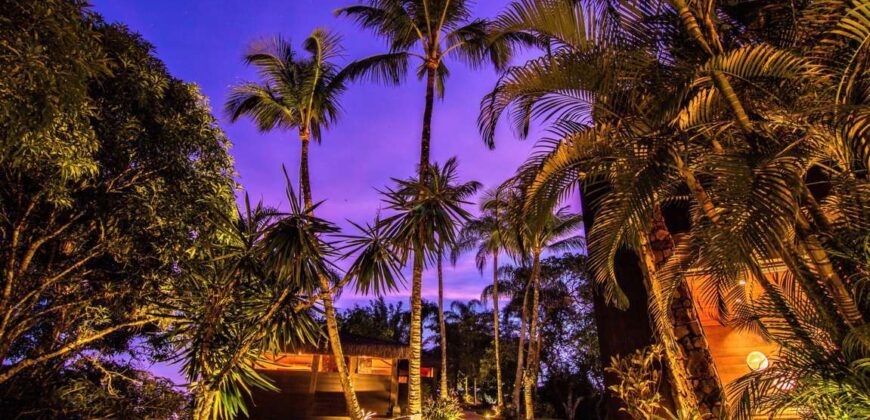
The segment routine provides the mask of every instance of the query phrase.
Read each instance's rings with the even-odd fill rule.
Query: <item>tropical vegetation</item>
[[[249,118],[261,132],[282,131],[299,143],[300,165],[292,177],[284,168],[286,204],[282,210],[251,201],[236,182],[229,142],[197,86],[172,77],[146,41],[122,25],[107,23],[81,0],[0,1],[0,293],[0,416],[12,418],[170,418],[225,419],[249,417],[253,390],[278,392],[281,387],[256,367],[265,356],[328,342],[350,419],[368,418],[355,389],[355,374],[345,361],[341,332],[408,344],[406,415],[416,418],[462,418],[467,410],[508,418],[605,418],[623,413],[635,418],[870,418],[870,197],[870,52],[870,0],[743,1],[731,0],[514,0],[492,19],[475,18],[470,0],[367,0],[334,11],[387,43],[387,53],[345,62],[338,34],[317,28],[298,45],[282,37],[253,42],[244,59],[258,79],[231,86],[223,111],[230,122]],[[331,147],[327,131],[339,123],[342,95],[363,79],[393,86],[404,82],[412,61],[426,86],[417,170],[380,187],[381,209],[368,221],[349,221],[351,233],[321,216],[311,188],[310,143]],[[432,162],[434,99],[443,98],[451,59],[477,69],[492,64],[500,78],[481,102],[477,126],[484,144],[493,149],[505,119],[520,139],[543,131],[534,153],[510,177],[482,194],[482,183],[460,177],[459,157]],[[752,333],[779,349],[767,362],[729,384],[702,384],[692,376],[713,360],[702,330],[688,346],[676,318],[696,316],[701,306],[731,330]],[[455,264],[470,253],[487,281],[478,299],[445,300],[446,261]],[[642,316],[650,336],[623,337],[606,329],[615,309]],[[178,387],[142,367],[142,360],[180,365],[188,384]],[[421,377],[422,358],[439,356],[438,386]],[[347,289],[373,300],[342,311],[335,304]],[[435,270],[437,302],[423,300],[427,269]],[[410,287],[408,309],[390,295]]]

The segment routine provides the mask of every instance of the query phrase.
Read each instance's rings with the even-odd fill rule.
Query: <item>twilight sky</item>
[[[156,53],[166,64],[173,76],[198,84],[208,97],[221,126],[233,143],[232,153],[240,183],[253,199],[279,206],[286,205],[281,164],[285,164],[295,183],[298,169],[299,142],[295,132],[278,131],[262,134],[247,120],[231,124],[221,111],[230,86],[245,80],[256,80],[253,69],[244,65],[241,56],[252,41],[280,34],[292,41],[295,48],[316,27],[327,27],[342,35],[345,51],[344,62],[387,51],[385,44],[369,33],[359,30],[349,19],[336,17],[331,13],[338,7],[355,4],[357,0],[93,0],[95,10],[107,20],[123,22],[156,47]],[[322,145],[313,145],[310,157],[314,201],[325,200],[318,214],[347,228],[346,219],[360,222],[371,220],[380,206],[380,197],[375,189],[389,184],[391,177],[404,177],[413,174],[418,157],[425,86],[412,75],[406,84],[398,87],[385,87],[366,82],[353,84],[341,99],[343,113],[337,125],[325,134]],[[449,62],[451,74],[446,86],[445,100],[436,102],[433,123],[432,160],[442,162],[452,156],[459,157],[461,178],[481,181],[488,190],[510,176],[535,145],[533,140],[519,141],[508,127],[500,127],[496,150],[490,151],[484,145],[475,126],[480,100],[494,86],[497,75],[491,68],[473,70],[456,61]],[[445,294],[448,299],[475,299],[490,278],[479,275],[469,255],[452,268],[445,269]],[[505,7],[507,0],[479,0],[474,7],[475,16],[493,17]],[[430,274],[424,281],[424,298],[433,299],[437,294],[436,285]],[[338,305],[343,308],[367,299],[346,293]],[[393,298],[407,296],[410,292],[404,290]]]

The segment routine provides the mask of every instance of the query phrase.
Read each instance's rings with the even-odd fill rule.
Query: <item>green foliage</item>
[[[407,342],[410,325],[410,312],[404,310],[402,301],[396,304],[386,303],[382,296],[377,299],[369,301],[368,305],[364,306],[356,305],[352,308],[345,311],[339,315],[339,323],[341,331],[361,336],[403,342]]]
[[[659,391],[662,379],[663,348],[659,345],[655,345],[636,351],[628,356],[611,358],[611,365],[604,370],[616,376],[616,384],[607,388],[621,399],[625,405],[619,409],[634,418],[647,420],[661,418],[662,414],[669,418],[675,418],[665,405],[665,401]]]
[[[426,420],[462,420],[464,417],[462,406],[459,400],[453,396],[449,396],[446,398],[431,398],[424,402],[423,409],[422,418]]]
[[[82,358],[96,353],[108,358],[126,353],[145,357],[149,342],[141,334],[151,335],[172,321],[159,299],[191,258],[197,258],[199,243],[219,238],[212,222],[231,213],[234,189],[232,161],[227,152],[229,145],[197,87],[172,77],[154,55],[151,46],[122,26],[107,24],[77,1],[48,0],[36,2],[3,1],[0,7],[0,137],[0,258],[3,262],[0,296],[0,394],[3,400],[38,406],[53,393],[25,393],[16,384],[31,378],[60,378],[69,382],[87,372],[74,372]],[[106,383],[92,380],[89,393],[107,396],[97,401],[112,406],[114,400],[95,388]],[[74,400],[60,400],[72,405],[57,410],[77,410]],[[107,406],[95,405],[97,412]]]
[[[246,403],[251,387],[275,391],[275,386],[252,366],[264,351],[279,352],[315,342],[321,332],[309,308],[316,293],[321,275],[333,278],[333,266],[329,258],[335,251],[323,236],[337,231],[336,227],[327,221],[314,217],[295,194],[288,181],[287,197],[291,207],[287,213],[280,213],[259,205],[251,207],[246,197],[246,207],[235,218],[226,218],[218,225],[226,242],[209,242],[199,258],[179,267],[180,277],[164,290],[163,302],[177,320],[169,327],[168,336],[174,346],[174,358],[181,362],[196,399],[195,417],[229,419],[247,413]]]
[[[760,7],[713,1],[608,2],[561,0],[516,0],[494,23],[495,36],[513,36],[514,45],[542,46],[543,56],[507,70],[481,105],[480,128],[486,142],[491,145],[497,123],[507,115],[520,135],[526,135],[533,121],[546,122],[552,135],[518,172],[526,211],[544,214],[581,186],[585,206],[591,210],[588,248],[591,270],[609,303],[624,307],[628,302],[615,280],[615,255],[622,248],[649,255],[647,240],[655,215],[663,209],[688,209],[691,226],[684,232],[674,255],[647,275],[647,284],[661,286],[664,295],[650,301],[656,325],[667,325],[666,302],[689,268],[705,273],[699,294],[729,325],[761,331],[767,339],[781,344],[793,387],[774,386],[783,381],[775,368],[753,374],[739,384],[740,396],[730,415],[740,418],[791,407],[809,416],[825,416],[834,400],[843,413],[864,413],[866,373],[852,365],[866,357],[866,269],[856,252],[868,235],[867,140],[867,0],[781,3]],[[761,268],[763,261],[780,260],[791,277],[771,282]],[[763,299],[750,299],[743,285],[749,283],[764,291]]]
[[[5,413],[17,413],[24,418],[46,418],[83,419],[105,418],[144,419],[186,419],[190,417],[188,396],[166,379],[155,377],[145,371],[138,369],[131,363],[87,357],[82,358],[67,366],[60,367],[50,376],[21,378],[15,385],[21,390],[21,398],[11,395],[2,399],[0,410]]]

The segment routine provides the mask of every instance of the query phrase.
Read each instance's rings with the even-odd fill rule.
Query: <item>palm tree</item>
[[[312,139],[317,142],[321,142],[323,131],[337,120],[340,111],[339,98],[346,88],[345,78],[339,68],[332,62],[341,52],[339,36],[323,29],[316,29],[303,43],[303,49],[310,57],[300,58],[289,42],[279,37],[254,47],[245,56],[245,62],[256,66],[262,79],[259,83],[250,82],[233,87],[225,107],[226,112],[233,123],[243,116],[249,116],[263,133],[277,129],[297,130],[301,142],[299,183],[302,196],[307,206],[312,207],[308,162],[309,144]]]
[[[497,190],[488,194],[486,199],[481,204],[482,215],[467,222],[460,231],[457,243],[452,252],[451,259],[455,263],[460,254],[476,248],[475,260],[477,268],[482,274],[487,258],[492,257],[493,281],[489,294],[492,298],[493,306],[493,326],[496,373],[497,399],[497,412],[501,413],[504,407],[499,346],[500,342],[499,333],[499,324],[498,259],[499,254],[506,245],[501,236],[507,228],[502,221],[503,208]],[[446,358],[442,354],[442,359]]]
[[[599,209],[590,233],[590,262],[610,301],[626,304],[615,282],[614,250],[627,245],[640,255],[657,334],[663,342],[679,409],[686,413],[694,411],[691,392],[681,375],[667,317],[667,300],[682,271],[691,265],[711,273],[703,284],[705,297],[714,301],[726,317],[738,299],[744,298],[738,286],[747,280],[759,283],[785,323],[796,332],[803,331],[801,316],[760,269],[759,260],[775,258],[783,261],[840,347],[848,337],[866,329],[855,277],[858,265],[843,256],[866,236],[866,225],[835,228],[830,216],[855,212],[839,206],[861,194],[853,181],[867,170],[866,154],[852,152],[866,149],[867,116],[855,111],[866,107],[867,94],[858,94],[852,82],[865,73],[854,62],[866,56],[866,2],[783,4],[762,13],[751,7],[740,11],[709,1],[627,2],[619,7],[599,7],[599,2],[517,1],[494,25],[496,30],[534,35],[547,46],[547,56],[510,70],[482,104],[481,129],[489,144],[500,115],[511,111],[522,135],[533,118],[550,118],[559,138],[545,142],[545,151],[530,160],[528,207],[548,207],[576,185],[603,187],[608,191],[592,206]],[[672,203],[690,203],[695,222],[673,256],[659,268],[652,257],[648,239],[651,221],[662,207]],[[831,190],[823,193],[814,186],[816,177]],[[832,47],[824,52],[814,47],[822,43]],[[814,110],[833,110],[817,117]],[[812,345],[805,334],[802,345]]]
[[[422,128],[420,157],[418,170],[421,177],[428,172],[431,134],[431,125],[435,94],[443,98],[445,83],[449,73],[445,58],[459,59],[475,66],[481,64],[488,55],[496,65],[503,63],[496,48],[489,47],[487,43],[487,21],[480,19],[472,19],[469,0],[366,0],[364,4],[337,9],[336,14],[350,17],[363,28],[370,30],[389,44],[389,53],[369,57],[350,64],[346,67],[348,78],[353,79],[366,77],[376,82],[390,84],[399,84],[405,79],[411,59],[420,60],[416,71],[418,78],[426,80],[425,105]]]
[[[471,399],[476,405],[477,401],[477,380],[480,363],[485,346],[481,345],[481,341],[488,341],[489,337],[487,332],[489,328],[480,310],[483,306],[479,300],[471,300],[467,302],[453,301],[450,306],[450,310],[446,312],[444,316],[446,320],[453,329],[454,336],[463,338],[459,343],[459,351],[454,353],[454,360],[456,360],[457,378],[460,371],[464,374],[465,380],[464,389],[466,400]],[[468,377],[473,377],[472,386],[468,386]]]
[[[523,379],[525,408],[525,419],[534,419],[534,408],[533,391],[537,385],[537,375],[539,367],[538,355],[540,342],[538,332],[539,315],[540,265],[541,254],[545,251],[564,251],[580,248],[584,246],[582,238],[573,235],[582,226],[583,220],[581,215],[576,213],[570,213],[567,208],[561,208],[543,217],[525,223],[524,235],[532,256],[532,285],[531,318],[529,322],[529,340],[528,357]]]
[[[244,115],[251,117],[261,131],[269,131],[277,128],[297,130],[301,145],[299,181],[305,206],[308,212],[314,212],[308,165],[308,152],[311,139],[319,142],[325,129],[337,118],[339,110],[338,98],[345,89],[344,78],[336,65],[331,62],[340,52],[339,37],[325,30],[317,28],[303,43],[303,49],[311,56],[303,59],[298,57],[290,44],[279,37],[264,46],[255,48],[245,56],[245,61],[256,66],[263,80],[259,83],[247,83],[234,87],[226,105],[226,110],[233,122]],[[353,386],[341,346],[332,292],[328,276],[321,276],[320,286],[330,344],[351,419],[358,419],[363,417]]]
[[[457,161],[452,158],[441,167],[437,165],[429,167],[429,173],[422,179],[394,180],[396,187],[387,189],[384,194],[388,207],[397,213],[383,220],[385,231],[404,261],[413,255],[412,268],[411,318],[410,346],[408,406],[411,415],[419,419],[422,412],[422,395],[420,371],[420,359],[422,352],[422,275],[426,260],[431,261],[439,254],[441,245],[454,243],[458,224],[470,218],[470,214],[462,208],[467,198],[476,192],[479,187],[477,182],[457,183]]]

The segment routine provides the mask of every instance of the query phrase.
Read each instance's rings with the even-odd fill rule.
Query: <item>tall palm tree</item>
[[[461,253],[476,249],[475,258],[476,266],[482,275],[487,258],[492,257],[493,283],[489,294],[492,298],[493,306],[493,320],[494,348],[496,371],[497,401],[497,412],[502,413],[504,406],[501,371],[500,354],[499,320],[498,263],[499,254],[507,244],[501,237],[507,228],[502,219],[503,207],[497,190],[489,193],[481,205],[482,214],[466,223],[460,232],[456,246],[452,250],[451,259],[455,263]]]
[[[262,79],[260,83],[247,83],[234,87],[226,104],[226,110],[233,122],[243,116],[251,117],[262,132],[276,129],[296,129],[301,143],[299,181],[306,210],[313,213],[314,207],[312,197],[308,164],[309,144],[312,139],[319,142],[325,129],[337,118],[339,111],[338,98],[345,89],[344,77],[338,67],[332,62],[340,52],[339,37],[323,29],[316,29],[303,43],[303,50],[310,55],[306,58],[299,58],[289,43],[279,37],[263,46],[256,47],[245,56],[245,61],[256,66]],[[350,416],[354,419],[362,418],[363,414],[357,399],[341,346],[331,286],[327,276],[322,276],[320,280],[321,294],[329,339]]]
[[[422,411],[422,395],[420,371],[420,359],[422,352],[422,276],[426,262],[435,259],[444,243],[449,246],[455,242],[456,232],[460,223],[469,219],[470,215],[462,206],[468,202],[464,201],[476,192],[480,185],[476,182],[457,183],[457,161],[451,157],[443,166],[432,165],[421,182],[420,178],[404,180],[394,179],[395,187],[387,189],[384,194],[389,209],[397,213],[383,220],[387,234],[398,249],[403,261],[413,255],[412,268],[411,318],[410,346],[408,406],[411,416],[420,418]]]
[[[435,95],[443,98],[446,78],[450,75],[445,59],[452,58],[459,59],[477,67],[488,57],[499,66],[502,62],[497,48],[490,48],[487,43],[487,22],[482,19],[472,19],[469,0],[367,0],[362,4],[337,9],[336,14],[348,16],[363,28],[370,30],[389,44],[389,52],[359,60],[346,66],[348,77],[354,79],[366,77],[378,83],[398,84],[404,81],[411,60],[420,60],[416,72],[418,78],[425,79],[426,87],[419,166],[420,177],[427,173],[430,153],[431,125]]]
[[[536,390],[539,365],[538,355],[540,342],[538,327],[540,315],[540,262],[541,254],[545,251],[565,251],[583,247],[583,241],[581,237],[573,235],[579,231],[583,222],[582,215],[575,213],[570,213],[567,208],[561,208],[549,214],[526,223],[524,233],[529,248],[532,256],[532,283],[531,318],[529,322],[529,338],[528,356],[523,381],[525,409],[525,419],[534,419],[534,408],[533,391]]]

